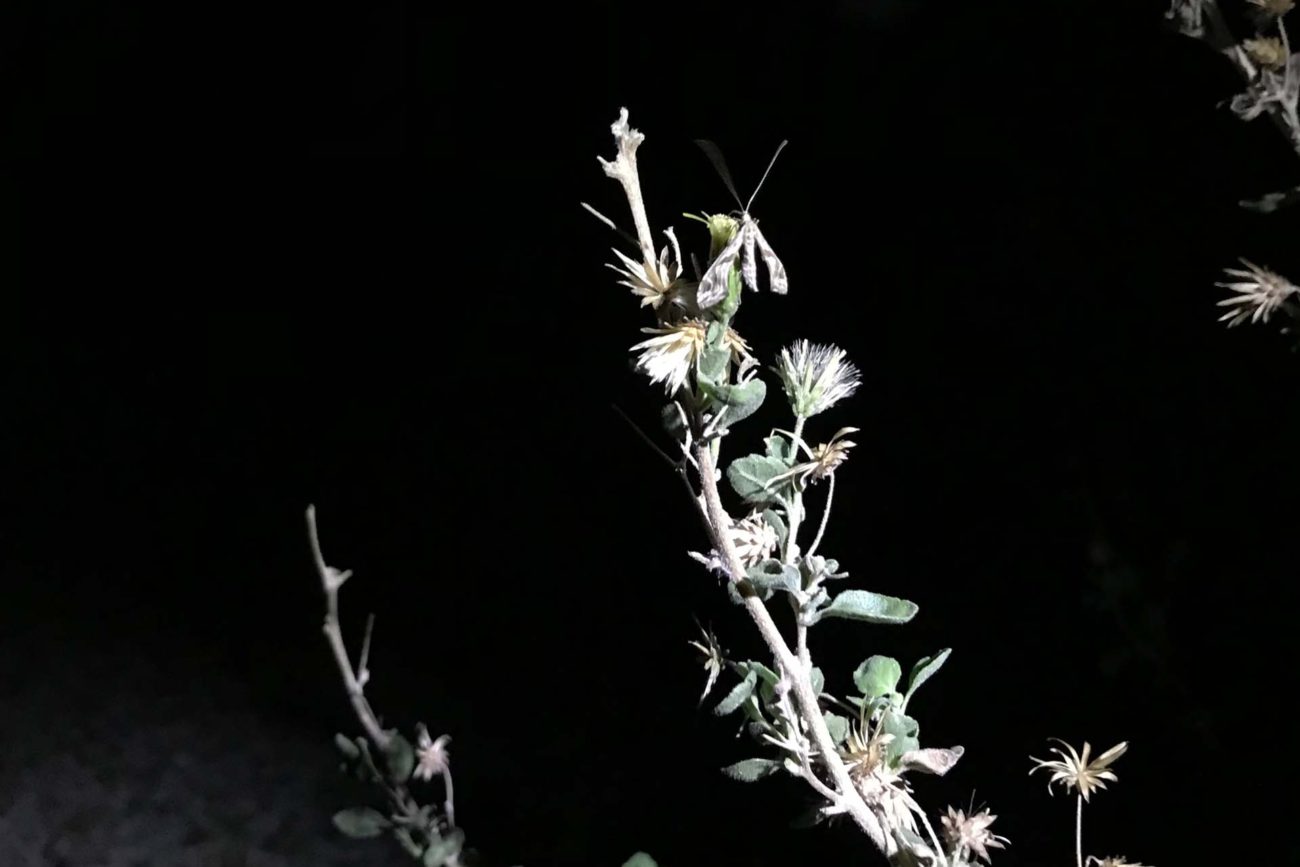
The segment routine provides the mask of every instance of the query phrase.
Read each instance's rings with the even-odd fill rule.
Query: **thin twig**
[[[816,535],[807,552],[806,556],[811,557],[816,551],[822,539],[828,523],[829,516],[831,511],[835,489],[835,473],[829,474],[829,486],[826,500],[824,507],[821,521]]]
[[[655,452],[670,466],[677,470],[681,469],[683,461],[675,460],[656,444],[651,437],[616,404],[610,403],[611,408],[621,416],[624,420],[651,449]]]
[[[315,562],[327,600],[327,611],[322,628],[330,644],[348,696],[357,717],[370,740],[383,752],[390,745],[391,737],[380,725],[364,694],[364,684],[353,668],[342,636],[338,613],[338,590],[351,574],[350,570],[340,571],[327,565],[321,551],[316,523],[314,506],[308,506],[306,516],[310,541]]]

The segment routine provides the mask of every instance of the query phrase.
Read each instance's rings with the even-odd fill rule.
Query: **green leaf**
[[[777,761],[763,758],[753,758],[738,762],[722,769],[725,774],[733,779],[745,782],[753,782],[772,774],[780,769],[781,763]]]
[[[415,767],[416,759],[414,747],[407,739],[395,730],[389,730],[390,740],[385,750],[385,758],[390,778],[396,783],[404,783],[409,779]]]
[[[897,711],[886,711],[882,718],[881,727],[885,733],[894,734],[894,739],[886,746],[886,757],[891,765],[895,765],[900,757],[905,753],[919,748],[919,723],[907,715]]]
[[[354,767],[354,773],[357,779],[369,782],[381,782],[383,777],[373,758],[369,741],[365,737],[358,736],[354,740],[361,757]]]
[[[850,722],[848,718],[829,712],[824,712],[824,718],[832,740],[838,746],[848,739],[850,728]]]
[[[336,746],[340,752],[347,760],[352,761],[359,759],[361,754],[358,746],[349,738],[340,733],[336,733],[334,740]]]
[[[747,576],[752,584],[760,590],[794,592],[800,589],[801,576],[798,569],[792,565],[784,564],[775,558],[768,558],[747,570]]]
[[[775,696],[774,688],[779,679],[778,675],[772,670],[762,663],[750,660],[740,664],[746,671],[753,671],[758,676],[758,694],[764,703],[771,703]]]
[[[829,605],[816,614],[813,622],[824,617],[834,617],[862,621],[879,624],[901,624],[910,621],[919,609],[915,603],[894,597],[863,590],[846,590],[834,597]]]
[[[715,708],[714,713],[720,717],[731,713],[738,709],[753,692],[757,681],[757,673],[751,669],[742,681],[734,687]]]
[[[766,485],[769,481],[786,470],[786,466],[781,461],[765,456],[753,454],[735,460],[727,468],[726,475],[736,493],[748,502],[757,504],[778,502],[780,490],[767,489]]]
[[[752,694],[744,700],[741,706],[745,716],[750,720],[750,724],[767,724],[763,716],[758,697]]]
[[[916,690],[942,667],[951,653],[951,648],[945,648],[935,655],[921,659],[913,667],[910,673],[906,699],[909,700]]]
[[[825,679],[822,671],[819,667],[813,666],[810,672],[810,679],[812,688],[815,695],[820,695],[823,691]]]
[[[632,855],[621,867],[657,867],[657,863],[649,854],[639,851]]]
[[[861,694],[868,697],[882,696],[895,691],[902,675],[901,665],[893,658],[874,654],[858,666],[853,675],[854,682]]]
[[[721,341],[726,327],[722,323],[715,321],[708,326],[706,334],[706,347],[700,357],[698,368],[698,380],[702,386],[726,384],[728,365],[732,351]]]
[[[460,853],[464,843],[464,832],[458,828],[452,830],[450,834],[434,841],[426,848],[422,856],[424,867],[443,867]]]
[[[780,434],[774,434],[765,438],[764,442],[767,456],[782,461],[788,469],[792,452],[792,447],[790,441]]]
[[[744,383],[736,384],[700,382],[702,390],[720,407],[725,404],[728,408],[720,424],[728,427],[750,416],[760,408],[766,396],[766,383],[758,378],[753,378]]]
[[[370,838],[378,836],[391,825],[390,821],[375,809],[363,806],[344,809],[334,814],[332,818],[333,824],[343,833],[351,838],[358,839]]]

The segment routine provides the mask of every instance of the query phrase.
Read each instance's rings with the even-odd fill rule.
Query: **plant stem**
[[[726,530],[730,521],[722,506],[717,487],[713,454],[708,445],[697,445],[694,449],[714,547],[721,552],[731,581],[741,590],[745,607],[779,666],[790,681],[798,709],[818,751],[820,761],[835,785],[839,804],[882,852],[891,857],[897,850],[897,843],[886,834],[879,819],[865,803],[840,759],[811,685],[810,668],[803,665],[790,649],[764,604],[747,586],[744,567]]]
[[[327,600],[327,611],[323,627],[345,685],[345,689],[358,719],[370,739],[382,752],[389,746],[390,738],[380,725],[364,695],[364,685],[353,668],[342,636],[338,613],[338,590],[350,574],[347,570],[342,572],[327,566],[321,551],[316,523],[314,506],[309,506],[306,513],[310,541],[315,562]]]
[[[828,523],[829,516],[833,502],[833,498],[835,489],[835,473],[829,474],[829,486],[820,524],[816,535],[807,552],[807,556],[811,557],[816,551],[822,539]]]
[[[1077,796],[1076,821],[1076,863],[1077,867],[1083,867],[1082,847],[1081,838],[1083,799],[1081,794]]]
[[[784,563],[793,563],[794,557],[798,550],[796,539],[803,515],[803,509],[802,494],[796,491],[790,505],[789,524],[783,558]],[[797,416],[791,446],[792,456],[797,460],[799,453],[799,445],[802,440],[802,432],[806,419],[802,416]]]

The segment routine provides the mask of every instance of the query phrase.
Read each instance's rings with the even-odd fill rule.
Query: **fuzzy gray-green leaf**
[[[622,867],[657,867],[657,863],[648,853],[642,852],[636,852],[628,860],[623,863]]]
[[[738,762],[722,769],[725,774],[733,779],[745,782],[753,782],[777,772],[781,766],[780,762],[773,760],[761,758],[753,758]]]
[[[702,384],[706,393],[719,404],[727,406],[726,414],[722,420],[722,424],[728,427],[750,416],[760,408],[766,396],[766,383],[760,379],[754,378],[742,384]]]
[[[890,764],[894,765],[903,754],[919,748],[919,723],[907,715],[897,711],[890,710],[885,712],[882,718],[881,727],[885,733],[894,734],[894,739],[886,746],[886,756]]]
[[[893,658],[874,654],[858,666],[853,675],[854,682],[861,694],[868,697],[884,696],[895,691],[902,675],[901,665]]]
[[[376,837],[383,833],[392,823],[374,808],[362,806],[344,809],[334,814],[332,818],[333,824],[344,834],[355,839],[360,839]]]
[[[731,713],[738,709],[753,692],[757,681],[757,674],[754,670],[750,670],[742,681],[734,687],[715,708],[714,713],[720,717]]]
[[[921,659],[914,665],[910,674],[907,695],[909,700],[916,690],[943,666],[951,652],[951,648],[945,648],[933,656]]]
[[[915,616],[918,607],[915,603],[898,598],[863,590],[846,590],[834,597],[828,606],[818,612],[818,620],[822,617],[834,617],[862,621],[879,624],[900,624],[908,622]]]
[[[733,461],[727,468],[726,475],[736,493],[747,502],[757,504],[777,502],[779,498],[779,490],[768,489],[766,485],[773,478],[786,471],[785,464],[776,459],[761,455],[752,454]]]
[[[405,783],[410,777],[416,763],[415,751],[413,745],[403,736],[395,731],[390,731],[391,738],[385,750],[385,758],[390,778],[397,783]]]
[[[793,592],[800,589],[801,576],[797,567],[782,562],[774,558],[768,558],[747,570],[747,576],[752,584],[757,588],[768,591],[778,591]]]
[[[824,713],[824,718],[832,740],[837,746],[843,743],[847,740],[850,729],[850,721],[845,717],[828,711]]]
[[[354,761],[360,758],[361,753],[359,748],[352,740],[341,733],[336,733],[334,740],[336,746],[342,755],[349,761]]]

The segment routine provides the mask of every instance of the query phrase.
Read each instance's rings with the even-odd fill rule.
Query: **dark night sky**
[[[715,139],[748,189],[781,139],[791,140],[753,209],[792,275],[789,297],[748,295],[737,327],[765,357],[796,336],[843,345],[863,372],[863,388],[823,424],[859,426],[825,546],[860,586],[914,598],[922,613],[900,630],[827,624],[813,651],[838,684],[871,652],[913,659],[950,645],[955,655],[916,708],[928,743],[964,743],[968,753],[951,777],[917,783],[925,805],[988,801],[1013,845],[995,865],[1067,862],[1073,805],[1025,774],[1050,735],[1103,747],[1128,738],[1117,785],[1088,808],[1089,851],[1164,866],[1286,849],[1268,834],[1284,803],[1259,792],[1296,771],[1283,704],[1291,686],[1300,365],[1278,328],[1219,326],[1214,281],[1240,255],[1300,275],[1296,212],[1261,218],[1236,209],[1237,199],[1295,183],[1297,165],[1271,126],[1241,124],[1215,104],[1235,92],[1235,73],[1201,46],[1162,29],[1163,3],[960,4],[843,2],[782,13],[736,12],[734,4],[428,9],[385,3],[163,10],[127,4],[48,3],[7,34],[5,66],[23,85],[4,113],[2,388],[0,652],[16,659],[33,630],[82,635],[76,649],[25,663],[52,678],[107,645],[193,678],[238,681],[263,720],[293,729],[331,764],[330,735],[350,722],[319,628],[322,602],[305,543],[302,509],[317,504],[328,559],[358,573],[342,594],[350,634],[376,611],[373,699],[393,721],[452,733],[459,819],[492,865],[615,864],[642,847],[666,865],[847,863],[867,846],[850,827],[783,832],[806,795],[795,783],[733,784],[716,768],[750,754],[732,722],[693,708],[703,678],[688,647],[698,615],[734,650],[759,651],[751,625],[685,553],[704,541],[675,480],[611,410],[611,402],[652,427],[659,397],[626,363],[648,317],[603,265],[616,238],[577,206],[583,200],[628,225],[618,187],[599,171],[620,105],[648,138],[639,156],[653,224],[700,242],[681,212],[731,206],[692,138]],[[783,418],[773,407],[727,439],[732,458]]]

